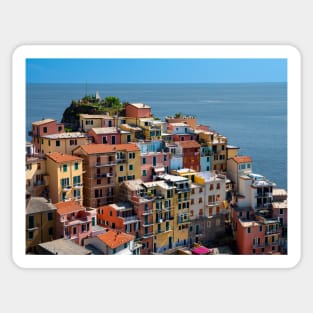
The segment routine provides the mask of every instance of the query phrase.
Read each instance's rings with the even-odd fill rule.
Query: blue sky
[[[270,82],[287,82],[287,59],[26,59],[26,79],[27,83],[137,83],[219,83]]]

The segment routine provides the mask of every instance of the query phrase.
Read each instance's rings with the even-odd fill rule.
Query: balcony
[[[126,158],[121,158],[123,159],[117,159],[116,162],[117,164],[126,163],[127,162]]]
[[[68,191],[72,189],[72,186],[70,185],[65,185],[63,186],[62,187],[62,191]]]
[[[153,210],[147,210],[143,212],[142,215],[149,215],[153,214]]]
[[[144,222],[143,225],[143,227],[149,227],[154,225],[153,222]]]
[[[139,218],[138,220],[137,216],[131,216],[127,217],[120,217],[123,218],[124,222],[124,224],[128,224],[132,223],[139,222]]]
[[[77,183],[79,184],[74,184],[73,188],[75,189],[79,189],[83,188],[83,184],[81,183]]]
[[[146,239],[154,236],[155,235],[151,232],[147,233],[146,232],[143,236],[144,239]]]
[[[116,165],[116,162],[112,161],[107,161],[109,162],[97,163],[96,164],[96,168],[104,167],[108,166],[112,166]]]

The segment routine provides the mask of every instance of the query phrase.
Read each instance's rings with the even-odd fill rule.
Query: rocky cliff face
[[[97,107],[93,104],[79,104],[75,102],[72,102],[70,106],[66,108],[63,114],[62,118],[61,123],[63,123],[65,128],[70,130],[73,131],[78,131],[79,129],[79,115],[82,114],[92,114],[90,115],[99,114],[106,114],[102,108],[98,107]]]

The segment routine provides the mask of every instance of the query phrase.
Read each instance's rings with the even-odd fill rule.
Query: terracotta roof
[[[113,230],[109,230],[109,231],[103,234],[97,236],[97,238],[103,242],[112,249],[114,249],[134,239],[134,236],[127,234],[123,232]]]
[[[189,140],[185,141],[182,141],[178,142],[179,146],[180,144],[182,148],[199,148],[202,146],[199,143],[193,140]]]
[[[129,143],[127,144],[119,144],[115,145],[105,144],[89,144],[80,146],[80,148],[88,154],[92,154],[103,153],[119,151],[125,151],[129,152],[136,151],[140,151],[139,147],[135,144]]]
[[[247,156],[239,156],[231,158],[237,163],[245,163],[252,162],[252,161],[251,157]]]
[[[54,204],[54,205],[57,209],[57,212],[61,215],[68,214],[74,212],[80,211],[85,209],[77,202],[73,200],[71,201],[59,202]]]
[[[72,161],[83,160],[80,157],[67,154],[62,154],[58,152],[52,152],[45,155],[48,157],[52,160],[57,163],[63,163]]]

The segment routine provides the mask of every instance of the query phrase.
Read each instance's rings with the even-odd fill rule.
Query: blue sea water
[[[287,83],[257,83],[255,84],[87,84],[27,84],[26,101],[26,132],[31,129],[31,123],[45,118],[53,118],[60,121],[64,110],[73,100],[77,100],[88,94],[94,94],[98,91],[101,97],[116,96],[123,102],[140,102],[150,105],[154,116],[159,117],[163,120],[168,115],[173,115],[179,111],[183,114],[196,116],[198,124],[207,125],[228,138],[228,145],[239,146],[239,155],[250,155],[253,160],[253,171],[266,177],[277,184],[277,187],[287,189]]]

